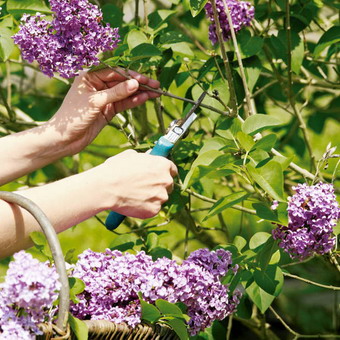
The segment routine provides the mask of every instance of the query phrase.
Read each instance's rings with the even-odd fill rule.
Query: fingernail
[[[133,91],[137,89],[139,85],[138,81],[134,79],[131,79],[127,81],[127,88],[129,91]]]

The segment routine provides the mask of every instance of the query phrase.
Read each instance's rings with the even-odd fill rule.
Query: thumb
[[[128,97],[137,91],[139,87],[139,82],[135,79],[131,79],[121,82],[111,88],[100,91],[94,94],[93,98],[94,102],[94,105],[98,107],[102,107],[108,104],[116,102],[124,99]]]

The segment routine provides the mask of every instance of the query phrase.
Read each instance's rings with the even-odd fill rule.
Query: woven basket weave
[[[67,322],[69,310],[69,287],[65,264],[59,241],[53,227],[47,217],[39,207],[32,201],[18,194],[2,191],[0,194],[0,199],[12,203],[16,204],[29,212],[37,220],[43,231],[49,244],[62,287],[60,291],[59,300],[58,318],[56,324],[48,323],[40,324],[39,327],[42,331],[43,335],[37,336],[36,340],[50,340],[48,339],[60,340],[64,339],[69,340],[76,340],[77,338],[72,332]],[[179,338],[175,332],[168,326],[160,323],[151,325],[142,323],[133,328],[124,323],[118,324],[104,320],[85,320],[89,330],[89,340],[178,340]]]

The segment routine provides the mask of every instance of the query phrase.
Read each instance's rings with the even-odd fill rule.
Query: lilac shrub
[[[4,282],[0,284],[0,339],[19,339],[34,339],[36,334],[41,334],[37,325],[42,322],[49,321],[51,317],[49,310],[56,299],[57,299],[60,286],[55,268],[48,266],[48,264],[40,262],[24,251],[14,254],[14,261],[10,262]]]
[[[335,197],[333,185],[321,182],[315,185],[309,186],[306,184],[299,184],[293,188],[296,192],[293,196],[288,198],[288,215],[289,221],[288,226],[279,225],[273,232],[273,238],[280,241],[279,245],[293,258],[303,259],[314,254],[324,254],[330,251],[335,245],[335,238],[333,235],[333,229],[336,225],[337,221],[340,217],[340,209]]]
[[[251,21],[254,17],[255,12],[254,8],[250,3],[246,1],[230,0],[225,0],[227,4],[229,9],[232,22],[235,32],[237,32],[244,26],[249,26]],[[217,10],[223,38],[226,41],[231,38],[231,34],[230,27],[225,10],[224,0],[216,0],[216,6]],[[218,40],[216,33],[216,26],[211,2],[209,0],[205,6],[206,15],[207,14],[211,23],[209,27],[209,38],[213,44],[217,44]]]
[[[59,73],[62,77],[69,78],[77,75],[79,70],[84,66],[88,67],[99,64],[97,56],[99,52],[115,49],[119,41],[118,28],[111,28],[109,24],[105,26],[101,25],[102,16],[102,12],[96,5],[92,4],[86,0],[50,0],[51,8],[53,12],[52,17],[52,22],[48,20],[45,15],[38,13],[33,16],[25,14],[22,18],[19,32],[13,36],[15,43],[19,45],[23,58],[29,62],[37,61],[42,72],[51,78],[54,72]]]
[[[72,305],[71,310],[74,315],[81,319],[106,319],[116,323],[125,322],[132,327],[141,322],[141,308],[137,292],[141,292],[145,300],[152,303],[161,298],[173,303],[182,302],[188,307],[187,312],[190,317],[189,326],[190,335],[194,335],[210,326],[214,319],[221,320],[235,311],[239,300],[240,292],[235,292],[233,296],[228,295],[228,287],[220,283],[220,279],[231,267],[231,253],[220,248],[217,252],[204,249],[192,253],[190,257],[180,265],[174,261],[167,258],[160,258],[155,261],[142,251],[135,255],[107,249],[104,253],[98,253],[88,250],[81,254],[73,272],[74,276],[83,280],[86,286],[85,290],[78,296],[80,302]]]

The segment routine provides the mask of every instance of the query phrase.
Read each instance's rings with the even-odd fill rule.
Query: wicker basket
[[[29,212],[37,220],[43,231],[49,244],[61,285],[59,301],[58,317],[55,324],[49,323],[44,323],[39,326],[44,334],[36,337],[37,340],[60,339],[66,339],[73,340],[77,339],[70,329],[70,327],[67,322],[69,310],[69,286],[64,259],[60,244],[54,229],[47,217],[39,207],[32,201],[18,194],[2,191],[0,194],[0,199],[8,202],[16,204]],[[166,340],[176,340],[180,338],[177,335],[169,326],[160,323],[151,325],[143,323],[139,324],[134,328],[129,327],[126,323],[118,324],[104,320],[85,320],[89,330],[89,335],[88,339],[95,340]]]

